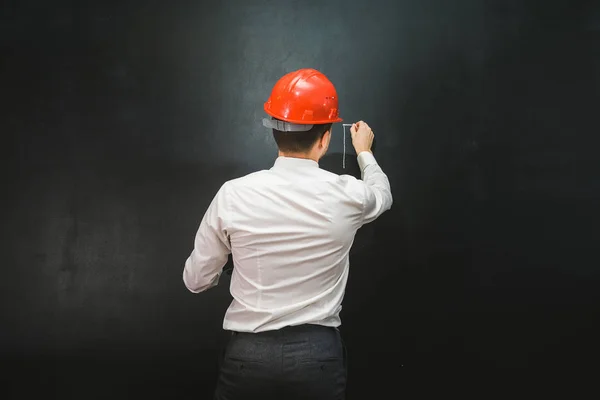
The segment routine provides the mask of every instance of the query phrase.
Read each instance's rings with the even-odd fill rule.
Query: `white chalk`
[[[343,169],[345,169],[345,150],[346,146],[345,144],[346,140],[345,139],[346,134],[345,133],[345,128],[346,124],[343,124],[343,161],[342,166],[343,164]]]
[[[350,127],[354,124],[342,124],[343,128],[343,163],[342,163],[344,170],[345,168],[345,163],[346,145],[346,130],[345,132],[346,127]]]
[[[343,164],[343,169],[345,169],[345,163],[346,145],[346,130],[345,132],[346,126],[352,126],[352,124],[343,124],[343,160],[342,166]]]

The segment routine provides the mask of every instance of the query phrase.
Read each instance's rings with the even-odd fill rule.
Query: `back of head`
[[[273,129],[273,135],[279,149],[279,151],[286,153],[308,153],[317,141],[321,139],[325,133],[331,129],[332,123],[326,124],[316,124],[311,126],[310,130],[301,132],[292,132],[280,131],[276,129]]]
[[[274,86],[270,96],[264,105],[265,112],[271,116],[271,120],[264,119],[262,124],[273,129],[274,138],[281,152],[288,153],[306,153],[310,151],[314,144],[330,130],[333,123],[343,121],[339,117],[337,92],[334,86],[325,75],[314,69],[301,69],[289,73],[280,78]]]

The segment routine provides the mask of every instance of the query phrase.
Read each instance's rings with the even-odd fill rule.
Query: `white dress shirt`
[[[199,293],[217,285],[223,269],[231,252],[234,266],[231,277],[230,292],[234,298],[225,315],[223,329],[241,332],[257,332],[278,329],[288,325],[317,324],[336,327],[342,323],[339,316],[349,271],[349,254],[356,232],[361,226],[374,220],[391,207],[393,201],[388,179],[370,152],[361,152],[357,158],[361,169],[362,181],[348,175],[337,175],[319,168],[318,163],[309,159],[278,157],[272,168],[253,173],[227,182],[221,187],[208,208],[196,234],[193,251],[186,261],[183,273],[183,282],[192,293]]]

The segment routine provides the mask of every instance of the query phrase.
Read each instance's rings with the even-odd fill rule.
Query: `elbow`
[[[208,289],[208,285],[195,277],[189,275],[187,269],[184,269],[183,276],[183,281],[185,286],[190,292],[195,294],[203,292]]]
[[[215,273],[214,275],[208,276],[191,272],[186,266],[183,273],[183,281],[187,289],[194,294],[204,292],[218,285],[220,278],[221,273]]]
[[[393,197],[391,192],[390,190],[387,194],[386,204],[385,211],[390,210],[393,204]]]
[[[184,284],[188,291],[195,294],[200,293],[203,291],[201,286],[194,283],[191,283],[184,278]]]

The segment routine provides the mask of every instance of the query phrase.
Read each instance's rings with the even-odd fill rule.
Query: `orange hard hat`
[[[337,91],[334,86],[324,74],[314,69],[301,69],[289,73],[280,78],[274,86],[269,98],[264,104],[265,113],[280,121],[262,120],[265,126],[284,131],[305,131],[311,129],[314,124],[340,123],[342,120],[339,116]]]

